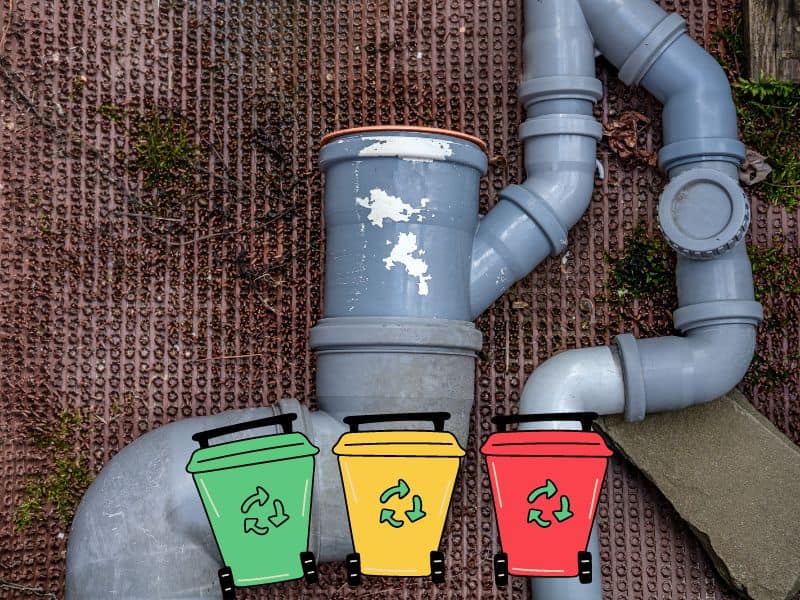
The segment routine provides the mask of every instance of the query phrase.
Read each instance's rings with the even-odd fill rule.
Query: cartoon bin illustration
[[[605,474],[608,458],[612,453],[600,435],[591,431],[592,421],[597,417],[597,413],[557,413],[551,414],[497,416],[492,419],[499,431],[490,436],[480,451],[486,456],[502,550],[494,558],[495,583],[499,586],[507,585],[509,575],[552,577],[579,577],[580,583],[590,583],[592,576],[592,556],[586,550]],[[566,430],[506,431],[507,424],[536,421],[580,421],[583,431]]]
[[[315,583],[318,577],[314,554],[307,551],[308,543],[315,456],[319,451],[302,433],[292,432],[292,422],[298,417],[294,412],[195,433],[191,438],[201,445],[192,455],[185,469],[192,475],[225,566],[218,572],[223,598],[227,600],[235,598],[235,586],[241,587],[267,584],[305,577],[306,583]],[[281,425],[283,433],[230,441],[209,446],[209,439],[271,425]]]
[[[354,550],[346,559],[348,584],[355,585],[361,584],[361,574],[388,576],[430,576],[435,583],[444,583],[444,554],[438,550],[461,457],[465,454],[453,434],[444,431],[444,423],[451,415],[445,412],[414,413],[350,416],[343,419],[350,427],[350,432],[343,434],[332,451],[338,456]],[[359,425],[399,421],[433,421],[434,430],[397,430],[359,431]]]

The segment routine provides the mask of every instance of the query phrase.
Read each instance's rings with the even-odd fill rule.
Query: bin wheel
[[[592,582],[592,556],[590,552],[584,551],[578,551],[578,572],[579,582],[582,584],[588,584]]]
[[[305,582],[308,584],[313,584],[318,583],[319,579],[315,557],[313,552],[308,551],[300,553],[300,559]]]
[[[501,551],[494,555],[494,577],[496,586],[501,587],[505,587],[508,583],[509,576],[508,569],[508,557],[506,553]]]
[[[350,586],[357,586],[361,584],[362,580],[361,576],[360,553],[352,553],[347,555],[346,559],[347,575],[347,581]]]
[[[439,551],[431,551],[430,554],[431,578],[434,584],[441,584],[445,583],[445,575],[444,554]]]
[[[218,570],[218,576],[222,593],[223,600],[236,600],[236,595],[233,582],[232,571],[230,567],[226,566]]]

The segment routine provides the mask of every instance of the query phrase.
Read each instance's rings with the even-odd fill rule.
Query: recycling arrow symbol
[[[548,499],[553,498],[558,492],[556,485],[552,480],[546,478],[545,485],[539,487],[532,490],[528,497],[528,503],[533,504],[542,496]],[[559,523],[563,522],[575,515],[570,511],[569,500],[568,496],[562,494],[560,497],[560,509],[552,512],[552,517]],[[528,512],[527,523],[536,523],[539,527],[546,528],[551,527],[552,521],[543,518],[543,511],[536,508],[530,508]]]
[[[385,504],[396,496],[401,500],[407,497],[411,491],[410,487],[405,480],[399,479],[397,485],[392,486],[383,491],[379,498],[381,504]],[[414,494],[412,497],[412,508],[403,512],[408,522],[413,523],[421,520],[428,515],[423,509],[423,504],[421,496]],[[393,528],[400,528],[407,522],[398,518],[394,509],[382,507],[380,512],[379,519],[379,523],[386,523]]]
[[[261,486],[256,486],[255,492],[246,497],[241,505],[241,512],[246,515],[256,506],[263,507],[268,503],[270,496],[268,492]],[[267,518],[274,528],[278,528],[288,521],[290,517],[286,512],[283,502],[278,499],[273,499],[272,504],[273,513]],[[260,536],[266,535],[269,531],[269,527],[261,523],[257,517],[248,516],[244,520],[243,525],[244,529],[244,533],[254,533]]]

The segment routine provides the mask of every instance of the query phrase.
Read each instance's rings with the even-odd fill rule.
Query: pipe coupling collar
[[[602,84],[597,78],[578,76],[549,76],[547,77],[539,77],[523,81],[518,88],[518,95],[522,104],[527,108],[536,103],[540,102],[565,99],[570,100],[583,100],[595,103],[603,96]]]
[[[656,61],[670,45],[687,31],[684,19],[677,14],[671,13],[664,18],[639,44],[620,67],[618,74],[619,79],[627,85],[638,85]]]
[[[621,334],[615,337],[614,342],[618,351],[622,369],[625,392],[625,406],[624,411],[625,419],[630,422],[639,422],[644,420],[646,413],[646,392],[640,355],[636,338],[630,334]]]
[[[744,238],[750,222],[750,206],[738,182],[724,173],[710,169],[692,169],[679,174],[671,180],[662,193],[658,209],[660,227],[667,241],[678,253],[693,259],[707,260],[724,254],[732,249]]]
[[[329,352],[389,352],[455,354],[475,357],[482,347],[482,335],[472,322],[440,319],[389,317],[334,317],[321,319],[310,331],[309,336],[310,347],[318,354]]]
[[[520,137],[523,141],[534,137],[556,135],[575,135],[591,137],[599,141],[602,137],[602,128],[599,122],[592,116],[588,116],[572,114],[548,114],[525,120],[520,127]]]
[[[507,185],[499,194],[499,198],[510,201],[521,210],[541,229],[549,243],[551,256],[558,256],[566,248],[568,240],[568,231],[561,223],[557,215],[545,201],[524,187],[516,184]]]
[[[684,306],[677,309],[673,312],[673,320],[675,328],[684,333],[696,328],[710,326],[732,324],[745,324],[757,326],[763,318],[763,307],[758,301],[730,300],[721,300],[701,303]]]
[[[665,172],[669,173],[672,169],[693,163],[706,162],[725,162],[732,163],[738,168],[746,156],[746,146],[739,140],[728,138],[697,138],[679,141],[662,147],[658,155],[658,165]]]

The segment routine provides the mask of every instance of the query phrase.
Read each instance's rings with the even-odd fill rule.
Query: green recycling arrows
[[[546,528],[550,526],[551,522],[541,518],[542,511],[534,508],[530,508],[528,514],[528,523],[535,522],[542,528]]]
[[[383,523],[385,522],[395,528],[399,528],[403,526],[404,522],[395,519],[395,511],[391,509],[385,509],[385,508],[381,510],[380,517],[380,522]]]
[[[528,499],[528,503],[534,503],[538,497],[544,494],[548,499],[552,498],[557,491],[557,489],[553,481],[547,478],[545,485],[535,489],[529,494]]]
[[[269,495],[267,491],[260,486],[256,486],[256,491],[245,499],[241,506],[241,512],[244,514],[248,513],[255,504],[262,506],[269,500]]]
[[[268,492],[261,486],[256,486],[255,492],[246,497],[241,505],[241,512],[246,515],[256,506],[262,507],[268,503],[270,496]],[[272,503],[273,513],[267,518],[274,528],[279,528],[291,518],[286,512],[283,502],[278,499],[274,499]],[[243,519],[244,534],[253,533],[260,536],[266,535],[269,531],[269,527],[262,524],[258,517],[247,517]]]
[[[279,527],[287,521],[288,521],[289,517],[286,513],[283,503],[279,500],[273,501],[274,515],[267,517],[274,527]]]
[[[553,498],[558,492],[556,485],[552,480],[546,479],[545,484],[532,490],[528,496],[528,503],[533,504],[539,498],[543,496],[548,499]],[[568,496],[562,494],[560,497],[560,509],[552,512],[552,516],[558,523],[562,523],[575,515],[570,511],[569,500]],[[542,518],[543,511],[536,508],[531,508],[528,510],[527,523],[534,523],[542,528],[547,528],[551,526],[552,521]]]
[[[410,489],[407,483],[403,479],[399,479],[397,485],[389,488],[384,491],[380,497],[380,503],[385,504],[392,496],[397,495],[401,499],[405,498],[405,496],[409,493]]]
[[[399,479],[396,485],[390,487],[384,490],[379,499],[381,504],[385,504],[395,496],[401,500],[407,497],[411,490],[410,487],[404,479]],[[421,496],[415,494],[412,498],[412,506],[410,510],[403,511],[409,523],[414,523],[419,521],[426,517],[427,513],[423,510],[423,502]],[[381,507],[379,518],[379,523],[386,523],[393,528],[400,528],[407,522],[396,517],[396,511],[390,508]]]
[[[262,536],[267,534],[270,528],[260,526],[257,518],[244,518],[244,533],[252,532]]]
[[[569,510],[569,500],[567,496],[563,495],[560,497],[561,509],[558,511],[553,512],[553,515],[558,522],[562,522],[572,517],[574,513]]]
[[[426,513],[422,509],[422,501],[420,496],[414,494],[413,499],[413,506],[412,510],[406,511],[405,514],[409,521],[413,523],[420,520],[426,516]]]

